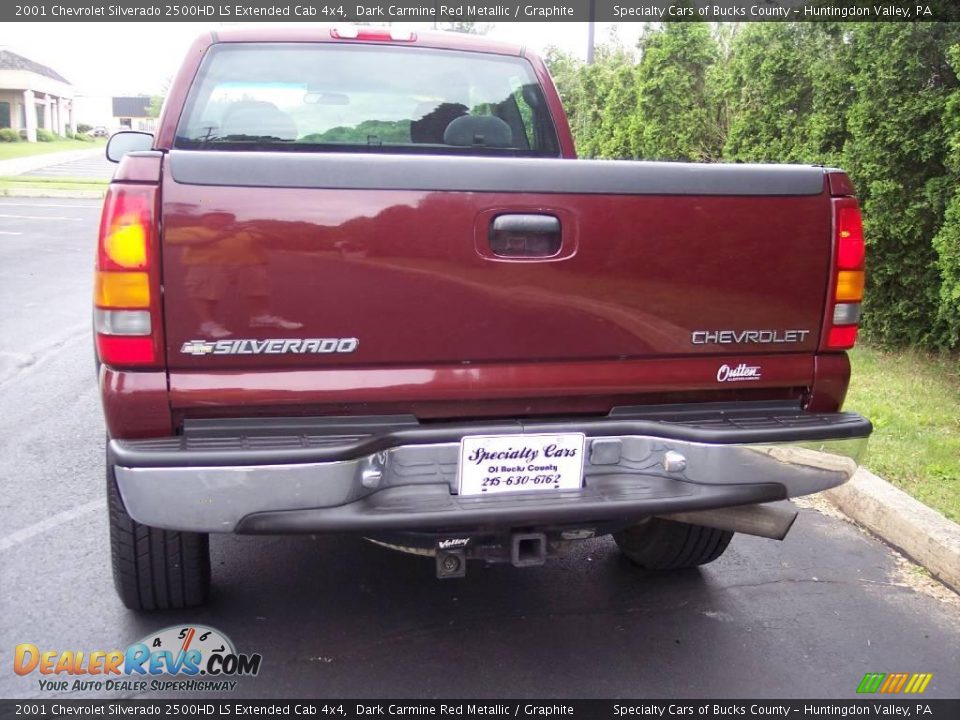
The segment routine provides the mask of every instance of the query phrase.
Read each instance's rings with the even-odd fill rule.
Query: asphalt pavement
[[[40,690],[36,674],[22,678],[11,671],[14,646],[30,642],[44,649],[95,651],[124,648],[147,634],[171,625],[202,623],[223,630],[241,651],[264,656],[260,675],[240,680],[237,697],[519,697],[542,698],[601,697],[769,697],[852,698],[865,672],[933,672],[925,697],[960,697],[960,602],[877,540],[840,519],[806,507],[784,543],[737,536],[721,560],[700,570],[664,575],[638,572],[622,559],[608,538],[584,542],[567,556],[538,569],[472,566],[464,580],[437,581],[430,560],[397,554],[351,536],[213,537],[214,591],[208,607],[184,612],[139,615],[126,610],[115,596],[111,580],[103,481],[104,436],[89,333],[92,265],[99,201],[0,199],[0,527],[0,697],[52,697]]]

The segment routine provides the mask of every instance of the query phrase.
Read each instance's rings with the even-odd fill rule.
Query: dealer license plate
[[[551,492],[568,489],[578,489],[582,486],[585,437],[580,433],[538,434],[493,436],[467,436],[461,440],[459,470],[459,493],[462,497],[526,491]]]

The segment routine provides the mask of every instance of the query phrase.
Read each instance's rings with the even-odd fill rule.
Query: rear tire
[[[652,519],[613,534],[614,539],[622,553],[633,563],[647,570],[671,570],[696,567],[714,561],[723,554],[733,536],[734,532],[657,518]]]
[[[116,482],[113,467],[107,463],[107,490],[113,577],[117,592],[125,606],[133,610],[161,610],[185,608],[200,605],[207,599],[210,582],[209,538],[207,534],[163,530],[142,525],[131,518],[125,509]]]

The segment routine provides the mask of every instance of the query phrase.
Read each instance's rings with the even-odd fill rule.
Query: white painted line
[[[72,221],[83,221],[83,218],[60,216],[36,216],[20,215],[0,214],[0,218],[27,220],[49,220]]]
[[[21,543],[55,528],[60,525],[74,520],[98,510],[105,509],[105,499],[97,499],[54,515],[8,535],[0,539],[0,552],[10,549]]]
[[[0,235],[21,235],[24,233],[18,232],[0,231]]]

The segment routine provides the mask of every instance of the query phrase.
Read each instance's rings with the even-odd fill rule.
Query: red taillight
[[[94,305],[94,325],[98,355],[102,363],[115,367],[150,367],[158,365],[162,354],[161,321],[159,313],[159,284],[157,270],[157,187],[117,183],[110,186],[104,201],[98,242]]]
[[[836,225],[837,259],[837,270],[863,270],[865,258],[865,245],[861,213],[854,199],[851,204],[837,206]]]
[[[336,39],[405,42],[415,42],[417,33],[386,27],[360,26],[345,26],[341,27],[331,28],[330,33],[332,38]]]
[[[858,329],[858,325],[850,325],[848,326],[837,326],[831,327],[828,333],[827,346],[832,349],[847,349],[851,348],[855,345]]]
[[[102,362],[114,367],[139,366],[153,364],[155,357],[154,346],[152,337],[135,337],[113,336],[97,333],[96,338],[96,345],[98,354]]]
[[[148,269],[155,223],[156,189],[149,186],[127,185],[114,185],[107,191],[101,217],[98,252],[98,269],[103,271]]]
[[[861,214],[856,199],[851,197],[833,199],[834,259],[822,345],[823,350],[845,350],[853,347],[856,340],[865,280],[865,245]]]

